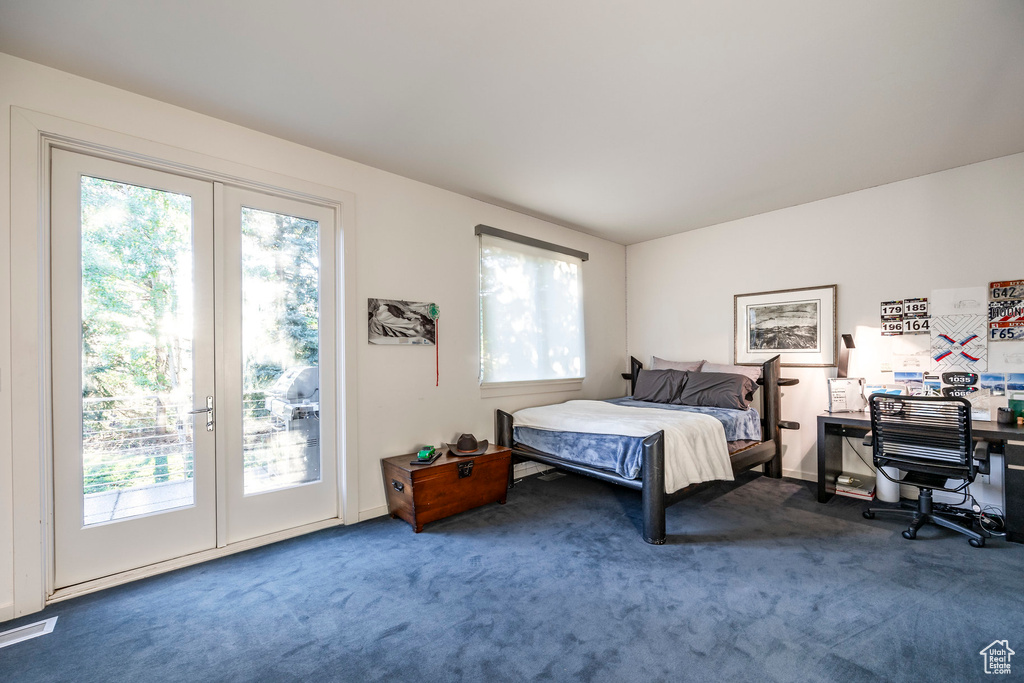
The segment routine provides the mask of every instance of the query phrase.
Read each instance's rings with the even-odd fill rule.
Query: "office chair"
[[[864,443],[872,442],[874,464],[884,476],[888,476],[881,468],[892,467],[906,473],[899,483],[917,487],[920,492],[916,509],[869,508],[862,513],[865,518],[872,519],[878,514],[892,514],[911,518],[910,527],[901,533],[905,539],[914,539],[919,529],[927,522],[968,535],[970,546],[982,548],[989,534],[983,529],[979,532],[970,528],[970,520],[966,515],[949,512],[949,506],[938,505],[946,511],[936,512],[932,496],[933,490],[960,492],[965,490],[979,471],[987,471],[987,457],[981,469],[976,464],[972,439],[971,406],[967,399],[955,397],[906,396],[872,394],[869,399],[871,430]],[[960,480],[959,486],[947,488],[947,480]]]

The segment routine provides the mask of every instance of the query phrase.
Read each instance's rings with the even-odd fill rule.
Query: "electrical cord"
[[[992,505],[988,505],[982,508],[973,497],[966,492],[963,500],[956,504],[942,503],[935,503],[933,508],[940,512],[957,516],[972,524],[976,523],[983,530],[992,536],[1006,536],[1005,520],[1000,509]],[[959,507],[966,501],[969,496],[973,504],[970,510]]]
[[[1005,520],[1000,509],[992,505],[987,505],[978,515],[978,523],[983,529],[992,535],[997,536],[1006,536]],[[992,514],[988,513],[993,510]]]
[[[844,437],[851,448],[862,462],[874,473],[876,471],[872,464],[865,460],[863,456],[850,440],[849,437]]]

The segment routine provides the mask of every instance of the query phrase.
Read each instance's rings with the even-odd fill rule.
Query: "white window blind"
[[[581,279],[581,260],[575,257],[486,235],[480,235],[481,380],[482,384],[583,378],[585,373],[583,310]]]

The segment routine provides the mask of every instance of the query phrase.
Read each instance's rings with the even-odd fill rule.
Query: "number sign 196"
[[[902,335],[904,332],[905,321],[900,319],[896,320],[882,320],[882,335],[887,336],[891,336]]]

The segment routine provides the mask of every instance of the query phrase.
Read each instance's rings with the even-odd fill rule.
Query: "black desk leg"
[[[818,424],[817,445],[817,462],[818,480],[817,499],[819,503],[826,503],[832,498],[835,492],[835,483],[838,476],[842,474],[842,427],[838,425],[829,425],[820,420]]]
[[[1024,543],[1024,446],[1013,443],[1005,445],[1004,458],[1004,480],[1005,514],[1007,540],[1016,543]]]

